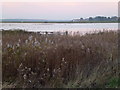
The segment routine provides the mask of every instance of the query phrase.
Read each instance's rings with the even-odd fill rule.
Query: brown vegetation
[[[22,87],[26,88],[31,87],[29,88],[38,87],[36,88],[43,87],[96,87],[105,87],[109,86],[107,84],[112,77],[116,77],[117,75],[117,32],[111,31],[100,32],[91,34],[86,34],[82,36],[78,35],[71,36],[69,35],[41,35],[37,33],[30,33],[23,31],[3,31],[3,37],[2,60],[3,80],[3,84],[8,83],[6,87]]]

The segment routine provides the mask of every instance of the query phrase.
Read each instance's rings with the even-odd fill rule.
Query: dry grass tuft
[[[76,35],[72,36],[68,35],[41,35],[37,33],[31,33],[23,31],[3,31],[3,40],[2,59],[3,79],[3,85],[7,82],[11,84],[12,82],[12,87],[22,87],[26,88],[41,87],[106,87],[106,85],[108,81],[111,77],[116,76],[117,68],[117,32],[111,31],[100,32],[91,34],[85,34],[84,36]]]

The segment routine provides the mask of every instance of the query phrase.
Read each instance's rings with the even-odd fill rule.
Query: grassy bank
[[[77,35],[77,34],[73,36],[67,35],[41,35],[37,33],[31,33],[24,31],[4,31],[2,32],[3,36],[2,60],[3,80],[3,87],[20,87],[29,88],[38,87],[36,88],[43,87],[63,87],[67,88],[67,87],[71,88],[78,87],[118,87],[119,78],[117,76],[117,67],[118,69],[117,60],[117,32],[111,31],[100,32],[91,34],[86,34],[83,36]]]

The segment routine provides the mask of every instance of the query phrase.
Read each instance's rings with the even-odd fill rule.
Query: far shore
[[[17,21],[19,22],[15,21],[9,21],[1,22],[0,20],[0,23],[120,23],[120,22],[116,21],[95,21],[91,22],[89,21],[77,22],[23,22]]]

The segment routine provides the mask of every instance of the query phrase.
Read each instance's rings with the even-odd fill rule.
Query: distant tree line
[[[75,19],[71,20],[74,22],[115,22],[120,21],[120,17],[115,16],[109,17],[101,16],[97,16],[95,17],[91,17],[83,19],[85,18]]]
[[[115,23],[120,22],[120,17],[114,16],[110,17],[102,16],[98,16],[94,17],[82,18],[80,18],[69,20],[51,20],[37,19],[0,19],[0,24],[1,22],[6,23],[93,23],[91,22],[96,23],[103,23],[101,22],[105,23],[103,22],[108,23]]]

